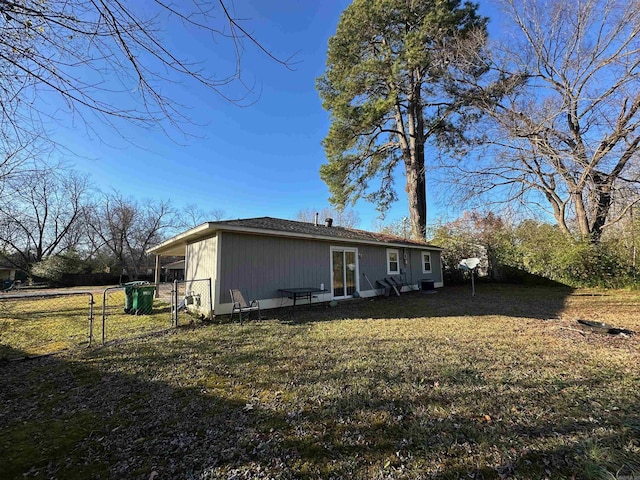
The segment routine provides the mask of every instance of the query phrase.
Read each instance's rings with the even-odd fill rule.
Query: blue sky
[[[89,173],[96,186],[103,190],[114,188],[135,198],[168,199],[177,207],[195,203],[203,210],[222,209],[228,218],[268,216],[294,219],[301,209],[328,207],[328,189],[319,176],[319,169],[325,158],[321,142],[330,127],[328,113],[323,109],[315,87],[315,79],[325,71],[327,40],[335,31],[339,16],[349,3],[345,0],[331,0],[324,2],[301,0],[281,0],[274,2],[259,0],[236,0],[236,17],[247,19],[243,24],[275,55],[283,59],[295,54],[292,72],[273,62],[248,45],[243,60],[243,75],[260,93],[256,103],[242,108],[231,104],[205,88],[191,85],[166,85],[167,94],[188,107],[186,111],[195,123],[184,128],[194,136],[185,140],[179,132],[172,133],[170,138],[161,132],[120,123],[120,134],[94,123],[98,136],[86,133],[85,128],[58,128],[57,139],[78,155],[70,160],[77,169]],[[169,30],[162,35],[178,53],[204,62],[202,66],[210,71],[222,70],[230,55],[207,39]],[[387,220],[396,220],[408,215],[403,176],[399,170],[396,184],[399,198],[387,215]],[[374,205],[360,200],[354,208],[361,217],[360,229],[373,229],[378,215]],[[438,186],[428,177],[428,222],[448,213],[434,202]]]

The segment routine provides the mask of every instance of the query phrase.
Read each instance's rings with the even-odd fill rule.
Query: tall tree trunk
[[[580,236],[584,239],[590,238],[591,233],[589,223],[588,215],[585,206],[582,191],[576,191],[571,194],[573,200],[575,209],[576,219],[579,231]]]
[[[425,159],[425,134],[424,111],[421,95],[422,83],[418,80],[421,76],[417,70],[411,73],[411,93],[408,97],[409,110],[408,114],[409,140],[410,149],[405,154],[406,178],[406,190],[408,198],[410,216],[412,227],[412,237],[417,240],[426,240],[427,215]]]
[[[596,208],[596,212],[592,226],[590,236],[591,243],[599,243],[602,237],[603,232],[611,202],[611,195],[602,195],[599,196]]]
[[[425,241],[426,235],[427,206],[426,201],[426,179],[424,165],[424,145],[416,145],[416,149],[413,153],[411,161],[405,164],[406,170],[406,190],[408,199],[410,218],[412,226],[412,238]]]

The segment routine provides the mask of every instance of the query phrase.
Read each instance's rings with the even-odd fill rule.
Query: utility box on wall
[[[421,280],[420,282],[421,286],[421,290],[426,291],[436,290],[435,289],[435,282],[430,280]]]

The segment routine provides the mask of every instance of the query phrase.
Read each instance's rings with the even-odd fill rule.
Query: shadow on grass
[[[162,478],[185,478],[191,474],[211,468],[248,462],[263,440],[259,425],[274,425],[283,423],[282,418],[256,410],[247,410],[245,400],[230,400],[207,394],[204,387],[177,388],[166,382],[153,378],[152,361],[145,364],[146,374],[138,375],[118,371],[119,355],[106,355],[101,359],[93,359],[86,363],[67,358],[50,357],[18,362],[0,362],[0,449],[3,453],[2,478],[17,478],[24,477],[81,479],[86,478],[148,478],[156,470]],[[4,354],[13,357],[22,357],[25,353],[15,350]],[[127,361],[136,362],[138,357],[132,352]],[[176,357],[176,375],[183,367]],[[160,361],[157,355],[152,355],[155,362]]]
[[[445,417],[432,413],[435,406],[442,412],[452,411],[466,399],[458,397],[437,398],[438,394],[426,394],[418,401],[375,397],[363,403],[362,394],[349,395],[346,391],[344,396],[326,405],[324,410],[317,409],[300,415],[300,423],[306,427],[308,434],[287,439],[282,444],[306,461],[313,459],[319,465],[332,463],[338,459],[359,458],[355,472],[346,467],[340,473],[347,476],[355,473],[356,478],[367,478],[365,465],[372,463],[376,468],[370,469],[371,477],[380,478],[496,479],[501,478],[615,478],[613,474],[631,476],[640,472],[640,458],[632,450],[638,448],[637,439],[640,432],[640,423],[627,404],[625,414],[602,413],[595,418],[573,419],[560,416],[552,422],[540,422],[533,418],[523,423],[521,419],[498,415],[493,418],[480,409],[473,415],[449,413]],[[514,405],[514,398],[502,396],[507,405]]]
[[[370,357],[370,370],[357,372],[339,364],[349,355],[335,358],[331,351],[319,358],[317,351],[288,353],[286,347],[274,348],[278,341],[287,344],[287,338],[273,339],[273,331],[257,324],[246,326],[211,327],[184,329],[172,336],[93,351],[73,357],[56,357],[0,364],[0,443],[5,478],[20,478],[24,475],[46,478],[149,478],[154,470],[162,478],[484,478],[600,477],[611,463],[624,475],[634,471],[621,454],[628,447],[630,460],[640,429],[637,413],[638,395],[635,389],[621,396],[619,390],[625,379],[604,368],[600,375],[584,380],[573,378],[554,383],[534,375],[526,380],[512,378],[493,383],[482,376],[488,367],[468,353],[466,363],[449,366],[395,362],[383,367]],[[582,406],[587,400],[603,406],[591,415],[592,406]],[[297,361],[309,361],[309,368],[291,365]],[[596,393],[586,400],[581,393],[587,389]],[[348,352],[348,343],[333,347]]]
[[[545,320],[557,317],[564,307],[566,299],[573,293],[573,289],[565,286],[547,287],[530,287],[500,284],[482,284],[476,286],[476,296],[472,298],[470,286],[454,286],[438,289],[436,294],[428,294],[422,291],[403,292],[400,296],[396,296],[353,299],[339,302],[337,307],[333,308],[323,304],[305,305],[262,311],[262,319],[277,319],[283,322],[292,324],[352,318],[390,319],[436,317],[493,316],[505,316],[540,319]],[[222,321],[227,323],[230,319],[225,316]]]

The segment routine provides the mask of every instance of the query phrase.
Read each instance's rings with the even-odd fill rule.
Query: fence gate
[[[150,284],[142,285],[135,291],[128,290],[126,286],[100,288],[90,291],[78,291],[67,289],[40,291],[26,290],[8,294],[0,294],[0,361],[59,352],[69,349],[92,346],[96,341],[103,343],[107,341],[127,339],[167,330],[189,322],[194,318],[211,318],[213,313],[212,279],[197,279],[156,285]]]
[[[55,353],[70,349],[90,346],[94,340],[94,293],[83,291],[49,291],[44,292],[27,291],[0,295],[0,360],[4,360]]]
[[[212,318],[213,314],[213,306],[212,283],[211,278],[201,279],[179,281],[174,281],[171,293],[171,318],[172,326],[176,327],[180,324],[191,321],[194,317],[199,318]]]
[[[170,287],[165,284],[160,285],[157,294],[155,285],[144,282],[137,284],[133,282],[129,284],[104,288],[102,295],[102,319],[100,326],[101,340],[103,344],[107,341],[118,340],[142,336],[167,330],[172,326],[171,318]]]

